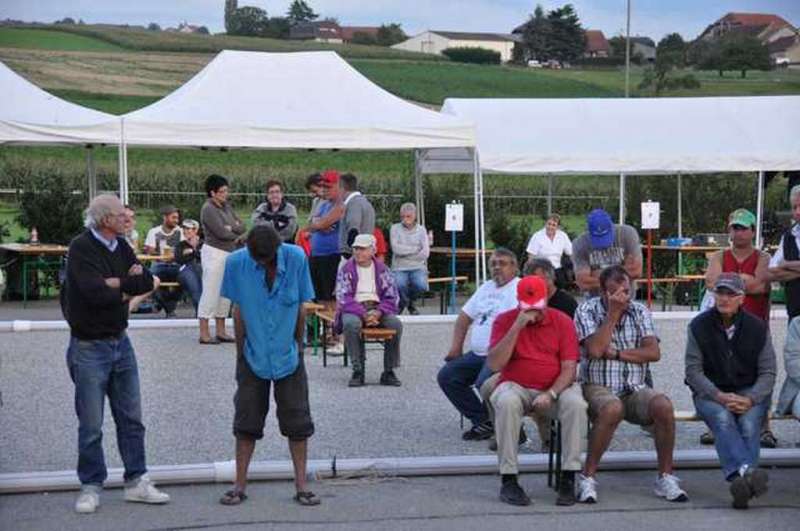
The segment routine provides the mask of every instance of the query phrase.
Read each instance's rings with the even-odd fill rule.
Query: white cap
[[[360,234],[356,236],[356,237],[352,245],[353,248],[366,248],[370,247],[374,248],[376,243],[373,235],[369,234]]]

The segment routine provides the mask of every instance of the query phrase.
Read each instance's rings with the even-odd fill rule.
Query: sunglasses
[[[731,225],[731,227],[734,231],[742,231],[751,230],[751,227],[737,224]]]

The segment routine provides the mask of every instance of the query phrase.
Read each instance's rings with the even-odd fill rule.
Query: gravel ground
[[[341,366],[341,358],[329,358],[329,366],[323,369],[321,356],[306,355],[316,432],[310,443],[310,458],[338,458],[487,454],[485,442],[465,442],[460,439],[459,415],[445,399],[436,382],[436,374],[450,341],[451,325],[407,325],[402,344],[402,366],[397,372],[404,385],[399,388],[387,388],[376,385],[382,364],[382,353],[370,349],[367,362],[367,388],[351,389],[345,387],[351,371]],[[138,330],[130,332],[139,360],[149,464],[156,465],[183,464],[232,460],[234,441],[231,432],[235,350],[233,346],[199,346],[193,328],[150,331]],[[66,332],[32,332],[0,335],[0,385],[5,403],[0,411],[0,472],[40,471],[73,469],[76,463],[77,423],[73,407],[73,389],[65,365]],[[660,320],[655,323],[662,339],[662,361],[652,366],[657,389],[665,390],[679,409],[692,409],[689,391],[683,384],[683,350],[686,320]],[[271,411],[264,440],[257,445],[255,460],[289,459],[288,449]],[[652,441],[638,427],[623,424],[613,443],[612,450],[652,450]],[[790,447],[800,440],[800,423],[782,420],[774,425],[781,447]],[[109,467],[121,466],[116,447],[114,424],[107,410],[104,444]],[[703,428],[700,423],[682,423],[678,430],[678,448],[698,447],[697,439]],[[776,319],[772,324],[774,343],[779,347],[779,385],[784,381],[782,356],[786,319]],[[523,452],[539,451],[534,426],[527,427],[534,440]]]

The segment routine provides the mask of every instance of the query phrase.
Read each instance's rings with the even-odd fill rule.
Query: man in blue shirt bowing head
[[[280,431],[288,440],[294,468],[296,492],[294,500],[301,505],[319,505],[320,499],[306,488],[307,439],[315,432],[309,406],[307,378],[303,360],[302,342],[305,319],[302,303],[313,300],[314,295],[307,259],[300,247],[282,242],[272,226],[256,226],[249,232],[246,247],[231,254],[226,262],[221,295],[232,301],[237,355],[236,371],[237,389],[234,399],[235,413],[233,432],[236,439],[236,475],[234,487],[223,495],[219,502],[226,505],[237,505],[246,500],[247,472],[257,440],[262,439],[265,419],[268,412],[270,387],[274,384],[274,394]]]

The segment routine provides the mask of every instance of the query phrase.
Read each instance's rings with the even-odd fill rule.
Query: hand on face
[[[533,310],[520,311],[517,316],[516,321],[517,325],[523,327],[538,322],[542,317],[542,310],[531,309]]]
[[[617,315],[622,315],[628,307],[630,303],[630,295],[626,286],[622,285],[617,287],[614,291],[607,291],[607,295],[609,310],[610,313]]]

